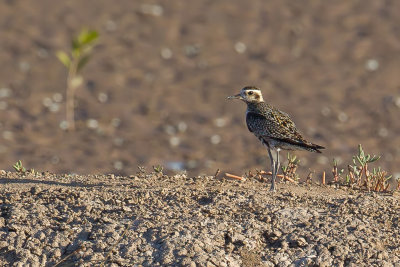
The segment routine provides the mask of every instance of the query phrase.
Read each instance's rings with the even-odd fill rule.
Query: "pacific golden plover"
[[[233,96],[229,96],[228,99],[239,99],[243,101],[247,104],[246,117],[247,128],[267,147],[271,162],[272,174],[272,182],[270,190],[275,191],[275,184],[276,176],[280,166],[279,153],[280,150],[307,150],[313,152],[321,153],[320,149],[324,149],[324,147],[311,143],[305,140],[298,131],[294,123],[289,116],[289,115],[279,110],[264,102],[260,89],[254,86],[247,86],[242,89],[239,94]]]

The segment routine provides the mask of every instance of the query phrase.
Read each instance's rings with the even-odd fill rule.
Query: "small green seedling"
[[[361,188],[365,188],[369,191],[384,192],[388,190],[389,186],[388,180],[393,177],[386,172],[379,167],[373,169],[372,172],[368,170],[368,164],[375,162],[380,159],[380,156],[366,154],[360,144],[358,147],[358,155],[353,156],[353,165],[348,165],[348,173],[344,179],[343,183],[352,187]],[[338,182],[343,170],[340,172],[337,171],[337,163],[334,159],[333,175],[334,173],[334,181]]]
[[[154,173],[155,172],[158,174],[162,174],[163,172],[163,166],[159,165],[155,166],[153,166]]]
[[[56,55],[62,64],[67,68],[68,72],[67,80],[66,97],[66,120],[68,125],[68,129],[73,130],[75,129],[75,120],[74,109],[75,105],[74,100],[76,90],[82,85],[83,81],[83,77],[79,74],[83,67],[87,64],[91,57],[91,52],[97,41],[99,35],[96,31],[84,29],[80,33],[77,37],[72,40],[72,47],[69,53],[62,51],[58,51]]]
[[[13,166],[13,168],[14,168],[16,172],[24,174],[26,173],[26,169],[27,168],[23,167],[21,160],[17,161]]]

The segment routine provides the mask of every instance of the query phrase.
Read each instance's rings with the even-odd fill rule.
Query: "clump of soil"
[[[93,175],[88,176],[43,174],[25,176],[11,172],[3,172],[0,179],[0,266],[89,266],[105,264],[105,266],[234,266],[345,266],[389,266],[400,263],[399,195],[358,192],[331,187],[279,184],[277,193],[268,192],[269,185],[256,180],[236,181],[210,176],[189,177],[185,174],[170,176],[155,173],[147,175],[124,177]]]

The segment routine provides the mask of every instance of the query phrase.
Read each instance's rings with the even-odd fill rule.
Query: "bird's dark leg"
[[[277,164],[276,163],[275,156],[272,152],[270,147],[268,147],[268,151],[271,162],[271,166],[272,170],[271,169],[272,175],[272,179],[270,191],[275,191],[275,183],[277,170],[276,168]]]

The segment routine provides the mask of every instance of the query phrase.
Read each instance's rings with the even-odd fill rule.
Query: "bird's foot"
[[[275,185],[271,185],[270,190],[268,191],[272,192],[276,192],[276,188]]]

